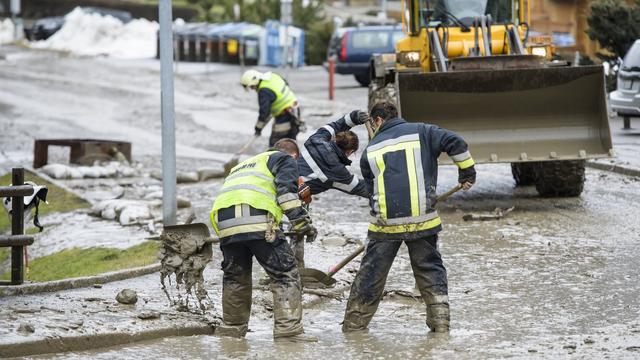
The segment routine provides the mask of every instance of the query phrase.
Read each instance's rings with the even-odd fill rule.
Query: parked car
[[[332,56],[336,57],[335,72],[339,74],[352,74],[359,83],[363,86],[368,86],[370,82],[370,62],[371,56],[375,53],[395,53],[395,43],[404,36],[400,25],[380,25],[376,26],[364,26],[340,28],[335,31],[330,40],[327,54],[328,58]]]
[[[630,117],[640,117],[640,39],[637,39],[634,43],[625,56],[618,74],[617,81],[617,90],[610,94],[610,102],[612,110],[624,119],[624,129],[630,128]]]
[[[31,40],[45,40],[61,29],[65,22],[65,16],[56,16],[52,17],[42,18],[34,22],[32,26],[27,32],[27,37]],[[120,20],[124,23],[129,23],[132,19],[132,14],[126,11],[96,7],[82,7],[82,10],[88,13],[97,14],[104,16],[109,15]]]

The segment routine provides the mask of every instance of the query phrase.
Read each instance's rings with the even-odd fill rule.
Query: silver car
[[[612,110],[624,119],[624,129],[630,129],[630,117],[640,117],[640,39],[634,43],[625,56],[617,78],[617,90],[610,94],[610,102]]]

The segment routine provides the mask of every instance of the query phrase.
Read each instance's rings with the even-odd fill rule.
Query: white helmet
[[[257,86],[259,83],[261,79],[263,74],[261,72],[251,69],[246,71],[245,71],[241,77],[241,78],[240,82],[245,89],[247,89],[252,86]]]

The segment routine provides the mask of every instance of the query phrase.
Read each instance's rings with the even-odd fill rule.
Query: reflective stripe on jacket
[[[288,217],[295,219],[299,215],[293,210],[301,209],[301,203],[297,195],[297,180],[298,174],[294,159],[290,156],[278,151],[269,151],[255,156],[240,163],[231,170],[220,190],[214,202],[210,217],[215,232],[222,238],[248,233],[261,232],[262,236],[269,226],[277,226],[280,222],[284,211]],[[256,212],[250,209],[262,210]],[[220,215],[225,211],[225,216]],[[269,215],[272,220],[270,225]],[[231,208],[232,214],[228,214]]]
[[[361,158],[361,170],[366,183],[371,188],[372,194],[370,201],[373,218],[369,227],[370,236],[381,238],[393,238],[401,240],[406,234],[410,237],[431,235],[441,231],[441,220],[434,208],[436,196],[438,156],[445,151],[463,169],[474,165],[466,142],[457,134],[433,125],[418,123],[408,123],[401,119],[392,119],[382,125],[368,145]]]
[[[265,88],[270,90],[275,94],[276,98],[271,104],[271,113],[273,116],[277,116],[283,112],[284,110],[294,106],[297,101],[297,98],[285,81],[280,75],[273,73],[267,73],[264,78],[260,82],[258,86],[258,90]]]
[[[301,155],[298,159],[298,165],[300,174],[314,195],[333,188],[346,193],[368,198],[370,194],[367,190],[364,180],[351,173],[347,167],[351,162],[332,139],[340,132],[347,131],[355,125],[351,118],[351,114],[347,114],[336,121],[330,123],[317,130],[305,143],[301,149]]]

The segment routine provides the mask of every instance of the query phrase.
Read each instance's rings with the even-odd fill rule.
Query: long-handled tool
[[[338,263],[330,268],[329,272],[325,273],[319,270],[311,268],[303,268],[299,269],[300,276],[303,285],[307,284],[320,283],[326,286],[332,286],[337,282],[332,276],[365,250],[365,245],[362,245]],[[437,202],[441,202],[445,200],[453,194],[461,189],[463,185],[459,184],[453,188],[439,196],[436,200]]]
[[[240,157],[259,137],[259,135],[254,135],[239,151],[235,153],[231,160],[230,160],[224,165],[225,175],[228,175],[231,169],[237,165],[238,165]]]

